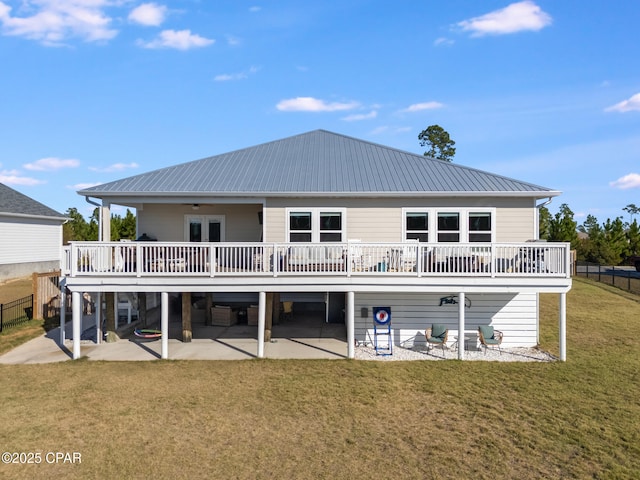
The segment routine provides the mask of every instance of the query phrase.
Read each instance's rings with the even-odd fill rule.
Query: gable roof
[[[27,217],[44,217],[61,220],[68,220],[63,215],[39,202],[1,183],[0,184],[0,215]]]
[[[559,195],[558,191],[482,171],[322,130],[321,129],[259,145],[157,170],[81,190],[78,194],[98,197],[121,196],[174,196],[206,194],[220,196],[366,196],[499,195],[545,197]]]

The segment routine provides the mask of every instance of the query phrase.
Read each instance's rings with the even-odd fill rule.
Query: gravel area
[[[380,355],[376,354],[375,349],[371,346],[360,345],[355,348],[355,358],[359,360],[386,361],[440,360],[447,359],[452,360],[458,358],[458,353],[456,348],[445,348],[444,355],[441,348],[432,348],[428,349],[424,346],[415,346],[411,348],[405,348],[398,346],[393,346],[393,353],[390,355]],[[490,349],[485,353],[484,349],[480,350],[466,350],[464,361],[491,361],[514,362],[551,362],[558,359],[550,354],[537,348],[503,348],[501,353],[497,350]]]

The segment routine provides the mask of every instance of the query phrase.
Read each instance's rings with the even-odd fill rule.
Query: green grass
[[[2,366],[0,451],[81,452],[81,465],[0,465],[0,478],[145,478],[350,479],[383,477],[400,478],[619,479],[640,477],[640,338],[637,334],[640,308],[637,298],[578,279],[568,297],[568,361],[564,363],[436,362],[297,361],[255,360],[242,361],[68,362],[58,364]],[[541,346],[558,353],[558,295],[542,295]]]

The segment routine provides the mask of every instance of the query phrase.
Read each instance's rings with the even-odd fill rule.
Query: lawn
[[[1,478],[147,478],[348,479],[384,477],[399,478],[619,479],[640,477],[640,338],[637,334],[640,309],[638,298],[577,279],[568,297],[567,363],[433,362],[374,362],[343,360],[307,361],[249,360],[245,361],[67,362],[59,364],[0,366],[2,418],[0,433],[1,451],[42,453],[41,465],[0,465]],[[541,336],[542,345],[557,354],[558,336],[558,295],[542,295]],[[46,452],[79,452],[81,464],[46,464]]]

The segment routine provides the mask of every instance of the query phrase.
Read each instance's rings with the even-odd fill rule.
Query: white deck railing
[[[146,242],[72,242],[63,252],[63,274],[70,277],[87,276],[257,276],[300,275],[381,275],[505,277],[518,276],[569,277],[571,272],[569,243],[517,243],[433,244],[412,242],[400,243],[371,243],[357,242],[335,243],[226,243]]]

